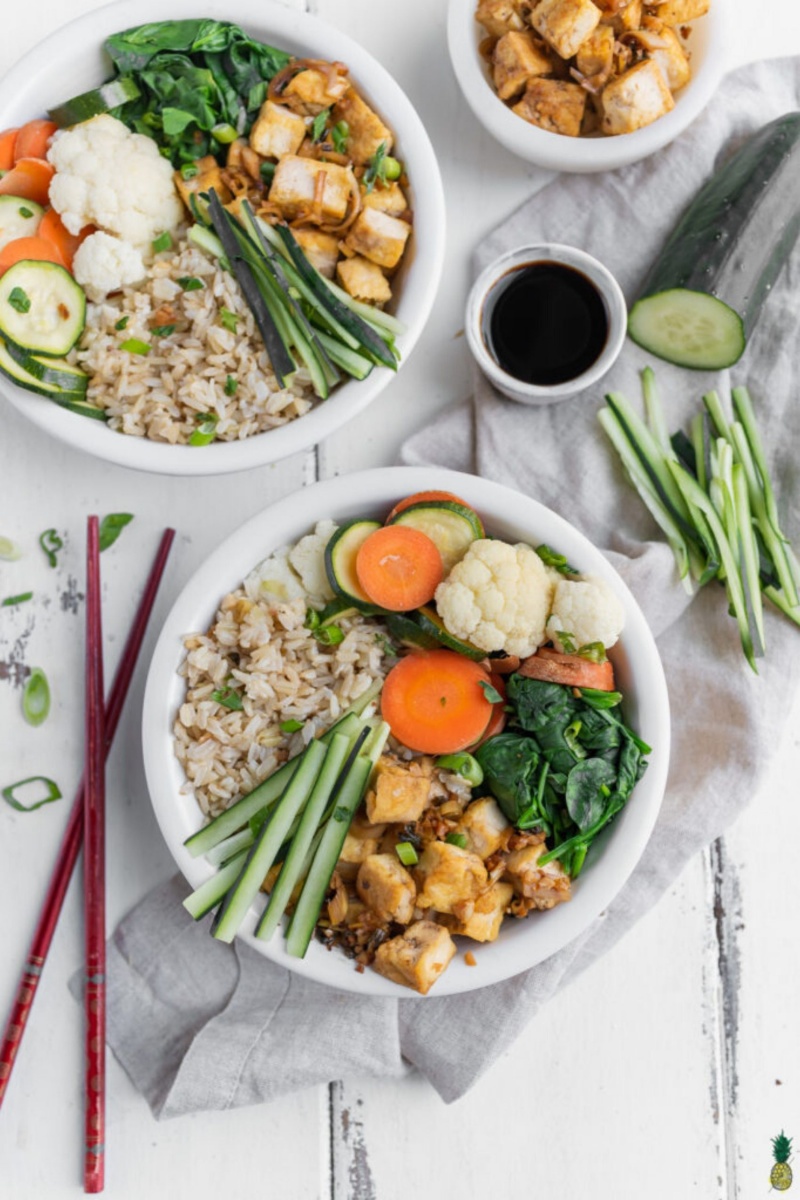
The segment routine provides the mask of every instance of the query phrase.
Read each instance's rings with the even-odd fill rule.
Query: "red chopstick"
[[[99,519],[90,515],[87,524],[86,592],[86,636],[84,835],[85,1006],[86,1043],[84,1192],[99,1193],[104,1187],[106,987],[105,919],[105,725],[103,675],[102,605],[99,550]]]
[[[84,780],[79,785],[24,968],[20,977],[16,997],[6,1025],[0,1050],[0,1107],[2,1105],[30,1012],[83,839],[84,817]],[[119,722],[175,533],[173,529],[167,529],[162,536],[139,606],[119,663],[106,708],[106,735],[105,752],[107,756]]]

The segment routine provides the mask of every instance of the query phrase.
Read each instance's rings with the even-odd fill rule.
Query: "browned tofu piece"
[[[512,852],[507,859],[505,876],[521,896],[533,901],[536,908],[543,910],[552,908],[559,903],[569,900],[571,896],[571,882],[558,860],[553,860],[540,868],[538,861],[547,851],[546,843],[542,842]]]
[[[491,797],[485,797],[469,803],[457,827],[457,832],[465,834],[467,838],[467,848],[484,860],[496,852],[503,843],[509,824],[496,800]]]
[[[477,897],[471,912],[455,927],[454,932],[480,942],[494,941],[498,936],[505,913],[514,894],[513,886],[509,883],[497,882]]]
[[[338,237],[313,228],[293,228],[294,236],[308,259],[320,274],[328,278],[333,278],[339,255]]]
[[[605,134],[616,135],[632,132],[655,121],[674,107],[674,100],[658,64],[652,60],[645,60],[626,71],[606,85],[601,94],[603,112],[602,129]]]
[[[310,209],[314,203],[317,192],[317,176],[324,175],[321,195],[321,213],[323,220],[330,222],[340,221],[345,215],[354,182],[354,177],[350,168],[309,158],[287,155],[277,163],[268,199],[278,206],[285,217],[291,218]]]
[[[453,913],[454,907],[462,902],[475,899],[486,886],[488,879],[487,871],[481,859],[471,851],[446,842],[436,841],[428,845],[421,856],[416,871],[419,893],[417,903],[420,908],[432,908],[441,913]]]
[[[496,44],[493,55],[493,77],[496,90],[501,99],[508,100],[523,92],[529,80],[534,77],[548,74],[553,70],[549,57],[538,48],[531,33],[523,32],[508,32]]]
[[[370,303],[387,303],[391,298],[392,292],[387,278],[376,264],[360,256],[344,258],[338,262],[336,272],[340,284],[352,297]]]
[[[539,78],[530,81],[522,99],[513,107],[513,111],[531,123],[547,131],[575,137],[579,135],[586,104],[586,92],[579,84],[555,80]]]
[[[268,100],[263,105],[249,135],[250,147],[263,157],[279,159],[288,154],[293,155],[297,153],[306,135],[306,124],[303,117],[287,108]]]
[[[339,858],[341,862],[352,864],[361,864],[371,855],[377,852],[380,841],[386,829],[385,824],[377,825],[371,824],[363,811],[359,810],[350,826]]]
[[[637,31],[637,40],[647,51],[648,55],[659,65],[668,87],[673,92],[682,87],[688,82],[691,75],[689,61],[678,36],[672,28],[656,20],[649,19],[646,27]]]
[[[350,249],[386,269],[392,269],[400,262],[412,227],[407,222],[373,207],[362,209],[344,242]]]
[[[386,153],[390,155],[393,145],[393,134],[380,118],[351,86],[334,106],[331,119],[333,123],[344,121],[350,127],[344,152],[357,164],[366,164],[383,143],[386,148]]]
[[[613,67],[615,33],[611,25],[603,24],[598,26],[580,47],[576,57],[576,68],[580,73],[588,78],[599,76],[609,76]]]
[[[539,0],[529,17],[530,23],[564,60],[574,56],[581,45],[599,23],[601,18],[601,10],[590,0]]]
[[[476,20],[493,36],[498,38],[510,31],[523,31],[524,23],[516,4],[509,0],[480,0],[475,13]]]
[[[667,25],[680,26],[699,18],[708,12],[710,5],[710,0],[664,0],[664,3],[649,5],[657,17]]]
[[[410,925],[402,935],[389,940],[378,947],[373,965],[378,972],[396,983],[409,987],[424,995],[428,992],[454,956],[456,947],[447,929],[435,922],[422,920]]]
[[[408,766],[397,763],[383,756],[377,763],[373,777],[373,787],[366,795],[366,808],[368,820],[372,823],[410,823],[419,819],[428,803],[430,792],[430,778],[425,775],[412,773]]]
[[[630,2],[620,11],[616,27],[619,32],[625,32],[637,30],[641,24],[643,16],[643,5],[642,0],[630,0]]]
[[[366,208],[373,207],[391,215],[396,216],[408,210],[408,202],[402,189],[398,183],[393,182],[386,184],[377,183],[369,192],[362,185],[361,190],[362,207]]]
[[[190,198],[192,194],[207,191],[213,186],[223,205],[232,199],[232,194],[222,179],[222,169],[214,157],[210,155],[197,160],[195,164],[198,169],[198,174],[188,179],[184,179],[180,171],[176,171],[173,176],[176,188],[187,210],[191,213]]]
[[[358,894],[364,904],[381,919],[407,924],[411,921],[415,905],[416,887],[413,878],[394,854],[371,854],[364,861],[359,869],[356,884]]]
[[[335,71],[326,72],[312,67],[303,70],[293,77],[283,90],[281,98],[293,110],[310,116],[314,116],[333,105],[344,96],[350,85],[348,74]]]

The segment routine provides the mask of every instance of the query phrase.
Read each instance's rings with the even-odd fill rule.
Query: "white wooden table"
[[[114,1059],[109,1060],[108,1192],[121,1200],[265,1196],[299,1200],[399,1200],[403,1197],[555,1196],[719,1200],[765,1196],[769,1188],[770,1139],[783,1128],[800,1138],[800,1041],[795,1034],[800,988],[793,938],[800,888],[794,853],[800,834],[796,787],[800,755],[795,733],[775,751],[770,782],[735,829],[694,861],[662,901],[619,946],[556,1000],[466,1098],[448,1109],[424,1081],[333,1083],[266,1106],[157,1123]],[[490,142],[461,100],[445,50],[445,0],[311,0],[306,6],[354,35],[382,60],[415,102],[441,159],[448,204],[447,262],[439,298],[422,341],[402,373],[363,417],[314,452],[230,479],[174,481],[111,468],[51,441],[0,401],[0,531],[24,543],[26,559],[0,568],[0,594],[34,589],[36,601],[0,616],[0,760],[2,783],[40,773],[58,778],[69,797],[81,772],[83,528],[89,511],[131,511],[137,518],[103,562],[109,679],[161,528],[167,520],[180,531],[152,626],[208,551],[250,514],[315,478],[394,461],[402,438],[468,389],[467,348],[460,334],[471,247],[542,182],[541,174]],[[82,1012],[65,987],[83,954],[79,889],[73,883],[0,1121],[0,1198],[12,1200],[71,1197],[80,1194],[82,1126]],[[139,669],[109,767],[109,922],[117,919],[173,866],[149,807],[141,763],[139,725],[144,670]],[[0,1017],[5,1018],[67,813],[64,802],[27,816],[0,805]],[[800,50],[800,25],[794,0],[772,0],[760,25],[745,0],[714,0],[729,9],[732,64]],[[53,27],[96,6],[89,0],[9,1],[3,7],[0,73]],[[15,675],[23,664],[46,666],[56,701],[46,727],[34,730],[21,721]],[[70,534],[57,570],[50,570],[34,543],[39,531],[54,525]]]

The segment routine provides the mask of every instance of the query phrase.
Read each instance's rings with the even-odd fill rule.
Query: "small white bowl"
[[[203,825],[200,810],[174,752],[172,725],[185,693],[185,680],[177,672],[185,654],[183,639],[189,631],[208,629],[223,595],[240,585],[246,574],[275,548],[295,541],[325,516],[341,522],[358,517],[382,518],[400,498],[422,490],[445,489],[461,496],[479,512],[489,531],[509,541],[547,542],[583,571],[603,578],[619,597],[625,612],[624,634],[610,652],[629,723],[652,748],[648,768],[619,817],[594,845],[569,903],[521,921],[506,921],[496,942],[483,945],[459,939],[459,951],[431,992],[429,998],[473,990],[517,974],[551,956],[586,929],[616,896],[637,864],[655,824],[665,787],[670,747],[670,716],[666,683],[655,642],[637,602],[608,561],[586,537],[556,513],[527,496],[496,483],[462,473],[436,468],[397,467],[353,473],[315,484],[288,497],[251,519],[216,549],[187,584],[166,619],[150,665],[143,707],[143,746],[146,777],[155,814],[172,855],[191,887],[197,887],[214,873],[207,860],[190,856],[183,841]],[[304,960],[288,956],[281,932],[267,943],[253,937],[259,905],[252,905],[239,937],[267,958],[306,977],[345,991],[409,999],[417,995],[369,970],[360,975],[346,955],[312,940]],[[472,968],[463,959],[468,947],[478,963]]]
[[[542,243],[517,248],[503,254],[486,267],[473,285],[467,301],[465,327],[469,347],[479,366],[495,388],[511,399],[529,405],[548,405],[581,391],[601,379],[616,361],[625,340],[627,323],[627,307],[621,288],[612,273],[595,258],[577,248],[555,243]],[[595,287],[604,304],[608,326],[605,344],[598,358],[585,371],[571,379],[552,385],[537,385],[524,382],[503,370],[492,354],[487,343],[486,330],[492,307],[510,276],[527,265],[546,261],[568,266],[586,276]]]
[[[692,78],[676,95],[674,109],[648,126],[628,134],[596,137],[569,137],[538,128],[517,115],[499,98],[492,84],[488,65],[478,49],[487,34],[474,18],[478,0],[449,0],[448,21],[448,45],[453,68],[465,98],[477,118],[500,143],[516,155],[539,166],[556,171],[588,173],[615,169],[647,157],[667,145],[687,128],[711,99],[725,71],[725,23],[728,18],[723,0],[711,0],[710,12],[693,23],[687,44],[691,55]]]
[[[0,81],[0,129],[21,125],[59,102],[98,85],[112,74],[111,63],[102,50],[104,40],[115,32],[158,20],[204,17],[230,21],[242,25],[252,36],[301,56],[346,62],[360,91],[392,128],[396,138],[396,154],[407,166],[415,228],[409,253],[398,278],[398,301],[394,312],[407,329],[397,342],[403,365],[423,331],[434,300],[442,270],[445,240],[444,195],[436,157],[424,127],[408,98],[385,69],[357,42],[317,17],[269,0],[121,0],[85,14],[47,36]],[[376,367],[365,381],[346,381],[305,415],[285,425],[235,442],[215,442],[205,447],[174,446],[112,431],[103,424],[68,412],[45,398],[20,389],[0,375],[0,392],[24,416],[57,439],[107,461],[130,468],[176,476],[216,475],[269,464],[316,444],[363,411],[395,376],[390,369]]]

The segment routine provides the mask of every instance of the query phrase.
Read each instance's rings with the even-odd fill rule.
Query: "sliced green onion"
[[[350,128],[348,122],[341,120],[334,125],[331,130],[331,138],[336,152],[342,154],[346,153],[346,147],[350,132]]]
[[[170,233],[167,231],[163,231],[152,243],[152,248],[155,253],[157,253],[168,250],[172,247],[172,239]]]
[[[260,167],[260,174],[263,182],[270,184],[273,180],[276,168],[276,164],[271,162],[263,162]]]
[[[233,375],[228,375],[224,387],[224,393],[231,398],[236,392],[238,388],[238,381]]]
[[[320,645],[333,646],[340,644],[344,639],[344,634],[341,628],[335,624],[331,624],[322,628],[315,629],[313,632],[315,638]]]
[[[606,646],[601,642],[597,641],[595,642],[587,643],[579,647],[576,653],[580,657],[592,662],[599,664],[603,663],[607,661]]]
[[[0,536],[0,559],[7,561],[15,561],[22,557],[22,551],[18,544],[11,539],[4,536]]]
[[[137,338],[130,338],[120,344],[120,349],[127,352],[141,356],[145,356],[150,353],[151,347],[149,344]]]
[[[462,778],[473,787],[477,787],[483,782],[484,772],[479,762],[470,754],[466,752],[452,754],[438,757],[435,765],[439,768],[453,772]]]
[[[220,317],[222,325],[231,332],[236,333],[239,316],[228,309],[224,307],[220,309]]]
[[[193,178],[199,174],[199,167],[194,163],[185,163],[181,168],[181,173],[182,179],[187,180]]]
[[[115,323],[115,330],[120,331],[125,330],[128,324],[130,319],[130,315],[126,315],[121,318]]]
[[[133,514],[127,513],[112,513],[103,517],[99,527],[99,548],[101,552],[113,545],[119,536],[123,528],[133,520]]]
[[[218,422],[218,418],[216,414],[200,414],[197,419],[198,421],[198,427],[191,435],[189,439],[189,444],[193,446],[204,446],[213,441],[216,435],[216,430]]]
[[[536,547],[536,552],[544,564],[553,568],[559,572],[566,575],[575,575],[579,573],[576,568],[571,566],[564,555],[559,553],[546,544],[543,543]]]
[[[330,108],[323,110],[314,117],[311,128],[311,140],[314,144],[320,141],[325,131],[325,128],[331,112]]]
[[[465,834],[453,832],[447,835],[445,839],[447,843],[458,847],[462,849],[466,849],[468,845],[468,839]]]
[[[18,209],[18,214],[22,217],[26,219],[32,218],[34,214],[32,210],[25,206],[20,206]]]
[[[315,609],[307,608],[304,623],[305,628],[313,631],[319,628],[321,621],[321,616]]]
[[[212,127],[211,134],[221,144],[226,145],[231,143],[237,139],[238,134],[234,126],[228,123],[221,123]]]
[[[34,668],[26,682],[22,698],[23,715],[28,723],[33,726],[41,725],[46,719],[50,711],[51,699],[49,684],[45,673],[39,668]]]
[[[30,812],[52,802],[62,798],[62,794],[57,784],[46,776],[34,776],[17,782],[2,789],[2,796],[9,805],[17,811],[24,812]],[[48,789],[47,794],[44,798],[27,805],[17,799],[15,793],[30,784],[42,782]]]
[[[304,728],[304,722],[294,719],[289,719],[280,723],[280,728],[282,732],[290,734],[293,733],[298,732]]]
[[[160,325],[151,327],[151,332],[154,336],[166,338],[172,335],[175,331],[176,326],[173,324]]]
[[[404,841],[397,842],[395,848],[397,856],[402,864],[406,866],[416,865],[419,861],[419,857],[415,848],[410,842]]]
[[[243,701],[241,695],[230,688],[217,690],[212,693],[211,699],[232,711],[241,711],[243,708]]]
[[[50,566],[54,569],[57,565],[57,552],[63,548],[64,542],[57,533],[56,530],[51,528],[43,532],[38,539],[40,545],[48,560]]]
[[[204,288],[204,284],[202,280],[196,277],[190,277],[180,277],[177,282],[178,282],[183,291],[189,291],[200,290]]]
[[[7,597],[1,602],[0,606],[5,607],[17,606],[18,605],[30,601],[33,597],[33,592],[30,591],[25,593],[14,595]]]
[[[482,680],[479,684],[488,702],[492,704],[503,703],[503,697],[497,689],[488,681]]]
[[[8,297],[8,302],[18,313],[23,314],[28,313],[31,307],[31,302],[26,292],[21,287],[14,287],[11,291]]]

